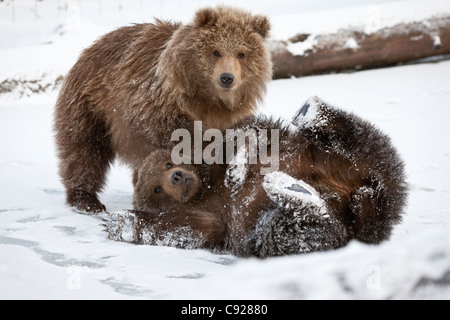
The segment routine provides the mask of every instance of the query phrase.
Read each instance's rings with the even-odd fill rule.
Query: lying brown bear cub
[[[407,195],[403,162],[392,145],[389,138],[369,123],[356,116],[334,108],[314,96],[300,109],[293,121],[294,127],[290,128],[272,120],[259,117],[250,117],[238,123],[237,128],[260,130],[264,128],[279,129],[279,171],[261,175],[262,163],[241,165],[232,160],[226,169],[214,165],[214,172],[203,173],[201,166],[175,165],[171,160],[171,150],[156,150],[148,157],[138,172],[135,181],[135,211],[126,211],[110,214],[107,218],[107,231],[111,239],[142,244],[167,245],[185,248],[206,248],[220,251],[225,250],[241,256],[271,256],[329,250],[344,246],[353,238],[372,245],[388,239],[395,224],[400,222]]]

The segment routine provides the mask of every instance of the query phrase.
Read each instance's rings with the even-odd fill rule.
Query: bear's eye
[[[245,58],[245,54],[243,53],[239,53],[237,56],[238,59],[244,59]]]
[[[171,169],[173,166],[173,164],[171,163],[167,163],[166,165],[167,169]]]
[[[214,50],[214,56],[218,57],[222,57],[221,56],[220,52],[216,50],[215,52]]]
[[[161,189],[162,188],[158,187],[154,189],[154,193],[156,194],[160,194],[161,190]]]

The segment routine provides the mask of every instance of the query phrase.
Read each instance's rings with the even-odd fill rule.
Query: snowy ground
[[[187,19],[203,1],[176,1],[177,5],[160,2],[152,14],[147,1],[130,1],[127,7],[108,6],[106,1],[24,1],[12,8],[12,2],[0,2],[0,84],[6,80],[24,81],[7,92],[0,94],[0,299],[86,299],[90,298],[109,299],[298,299],[333,298],[346,299],[431,298],[450,299],[450,145],[447,140],[450,135],[448,120],[450,116],[450,61],[342,74],[328,75],[272,81],[261,112],[289,119],[307,98],[314,95],[370,120],[392,137],[393,142],[406,162],[410,194],[404,222],[396,228],[391,240],[378,246],[369,246],[354,242],[342,249],[332,252],[266,259],[239,259],[230,255],[220,255],[201,250],[182,250],[164,247],[139,246],[109,241],[95,217],[76,214],[64,205],[64,190],[57,175],[52,128],[52,112],[58,91],[44,86],[67,72],[81,50],[99,35],[118,25],[143,20],[143,14]],[[273,15],[274,37],[287,38],[293,34],[288,24],[295,21],[309,32],[322,32],[323,24],[312,21],[331,21],[326,27],[330,29],[351,25],[363,27],[396,23],[401,19],[425,19],[436,13],[450,13],[448,1],[379,1],[365,1],[364,6],[354,7],[355,1],[317,1],[322,5],[300,6],[293,1],[280,1],[276,8],[267,1],[243,1],[240,5]],[[130,172],[126,167],[116,165],[110,175],[108,187],[102,195],[102,200],[111,211],[131,207],[132,191]],[[333,13],[340,12],[345,20],[328,19]],[[375,12],[375,20],[362,16],[371,12]]]

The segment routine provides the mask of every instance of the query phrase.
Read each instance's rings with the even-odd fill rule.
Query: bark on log
[[[365,69],[389,66],[414,60],[439,55],[450,54],[450,17],[442,17],[414,23],[397,25],[393,27],[382,29],[374,33],[367,34],[353,30],[343,30],[334,34],[313,36],[309,35],[314,39],[306,39],[314,44],[312,48],[301,55],[295,55],[288,50],[288,42],[282,41],[273,41],[271,50],[274,66],[274,79],[295,77],[357,69]],[[305,40],[305,36],[301,35],[298,39]]]

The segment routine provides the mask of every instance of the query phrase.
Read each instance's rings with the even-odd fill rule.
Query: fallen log
[[[425,21],[406,24],[401,24],[391,27],[382,29],[370,34],[355,30],[341,30],[335,34],[321,35],[309,35],[301,34],[286,41],[273,41],[271,47],[272,57],[274,64],[274,79],[305,76],[315,74],[319,74],[390,66],[415,60],[440,55],[450,54],[450,16],[430,19]],[[297,44],[307,48],[297,55],[293,49]]]

